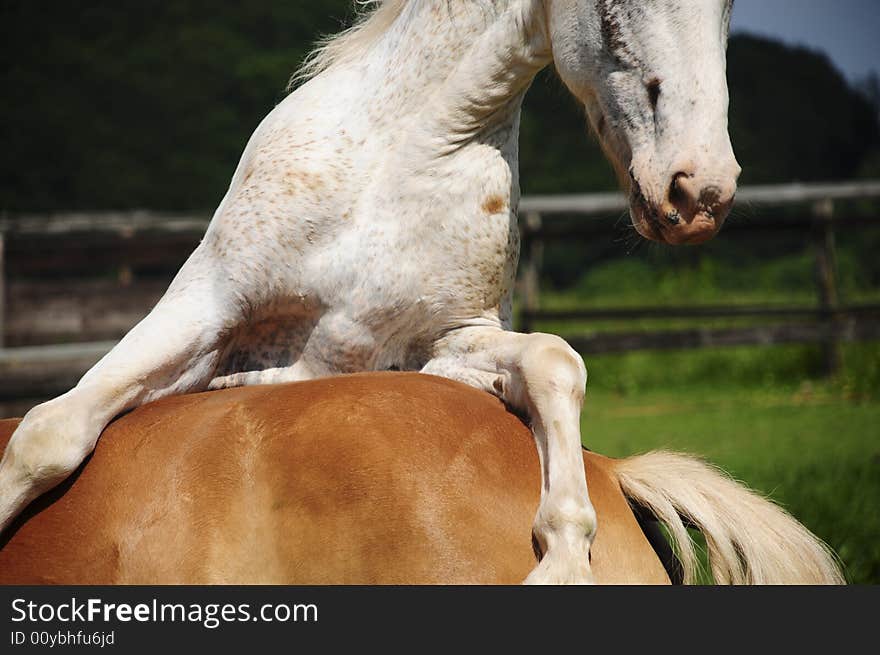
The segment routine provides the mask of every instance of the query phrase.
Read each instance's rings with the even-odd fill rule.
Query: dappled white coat
[[[530,417],[542,463],[543,487],[533,534],[543,557],[530,582],[583,582],[591,579],[587,552],[596,527],[582,466],[579,418],[587,372],[580,357],[559,337],[510,333],[512,291],[519,248],[516,213],[518,199],[517,144],[521,100],[535,74],[556,56],[564,80],[587,104],[604,144],[619,168],[638,167],[634,221],[649,203],[663,205],[672,154],[657,125],[640,119],[655,100],[642,89],[637,99],[602,67],[619,61],[625,50],[656,59],[653,49],[613,41],[641,31],[647,39],[656,16],[632,0],[495,0],[387,0],[362,25],[321,49],[306,71],[313,76],[276,107],[255,130],[205,236],[154,310],[68,393],[30,411],[13,437],[0,467],[0,528],[5,527],[26,503],[67,476],[92,449],[105,424],[121,412],[165,395],[240,384],[269,383],[388,368],[418,370],[457,379],[496,394]],[[681,121],[678,137],[706,133],[690,160],[702,163],[710,144],[727,150],[723,49],[727,1],[706,0],[683,25],[667,17],[664,29],[711,31],[706,67],[720,97],[704,104],[717,114],[703,131]],[[681,4],[664,0],[667,12]]]

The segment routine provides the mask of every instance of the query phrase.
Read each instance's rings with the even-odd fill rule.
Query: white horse
[[[727,133],[726,42],[732,0],[383,0],[353,28],[320,47],[306,65],[303,84],[272,111],[254,132],[205,236],[155,308],[68,392],[31,410],[13,435],[0,464],[0,530],[30,501],[68,476],[92,450],[104,427],[119,413],[164,396],[219,387],[301,380],[365,370],[408,369],[456,379],[492,393],[530,417],[542,467],[542,491],[533,530],[542,558],[526,582],[590,582],[589,549],[597,526],[582,463],[579,418],[587,377],[582,358],[557,336],[511,333],[511,296],[518,254],[518,132],[521,102],[535,74],[552,62],[573,94],[584,103],[597,135],[631,190],[631,214],[635,228],[646,237],[674,244],[700,242],[716,234],[732,202],[739,171]]]

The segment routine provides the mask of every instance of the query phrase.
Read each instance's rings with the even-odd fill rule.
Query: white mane
[[[354,25],[335,35],[328,36],[320,40],[315,48],[306,58],[300,69],[296,72],[291,81],[291,87],[298,82],[310,79],[336,65],[357,59],[376,42],[379,37],[387,31],[404,9],[409,0],[354,0],[359,9],[359,15]]]

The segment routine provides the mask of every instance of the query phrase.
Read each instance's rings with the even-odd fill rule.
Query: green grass
[[[699,455],[729,471],[736,478],[778,502],[836,550],[845,565],[847,577],[852,583],[880,583],[880,399],[877,394],[880,345],[863,344],[844,347],[845,370],[837,381],[824,382],[814,376],[811,368],[818,359],[817,349],[803,346],[723,349],[669,353],[646,352],[587,357],[590,379],[582,420],[584,444],[602,454],[625,456],[654,449],[668,449]]]
[[[700,455],[783,506],[835,550],[843,562],[849,582],[880,584],[880,342],[842,345],[842,371],[832,380],[823,379],[824,357],[819,345],[761,346],[661,352],[641,352],[585,357],[590,376],[582,423],[584,442],[590,449],[612,456],[625,456],[654,449],[668,449]],[[660,251],[640,257],[618,258],[591,265],[575,285],[565,290],[545,289],[540,302],[543,309],[711,304],[754,304],[815,305],[812,252],[807,248],[784,255],[752,255],[743,250],[741,259],[705,251],[694,260],[690,251]],[[875,258],[860,242],[838,248],[838,278],[841,303],[880,302]],[[745,319],[542,322],[532,328],[565,336],[594,331],[717,327],[756,324],[756,318]],[[861,234],[861,238],[876,241],[878,233]]]

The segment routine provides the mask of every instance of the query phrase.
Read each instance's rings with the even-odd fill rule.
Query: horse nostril
[[[655,77],[650,80],[646,83],[646,87],[648,94],[650,103],[652,110],[656,112],[661,92],[661,80]]]
[[[709,209],[713,208],[720,204],[720,201],[722,196],[722,192],[720,188],[714,186],[710,186],[703,189],[700,194],[700,204]]]
[[[693,196],[689,181],[692,176],[684,172],[678,172],[673,176],[668,193],[670,202],[677,207],[686,206],[697,200]]]

